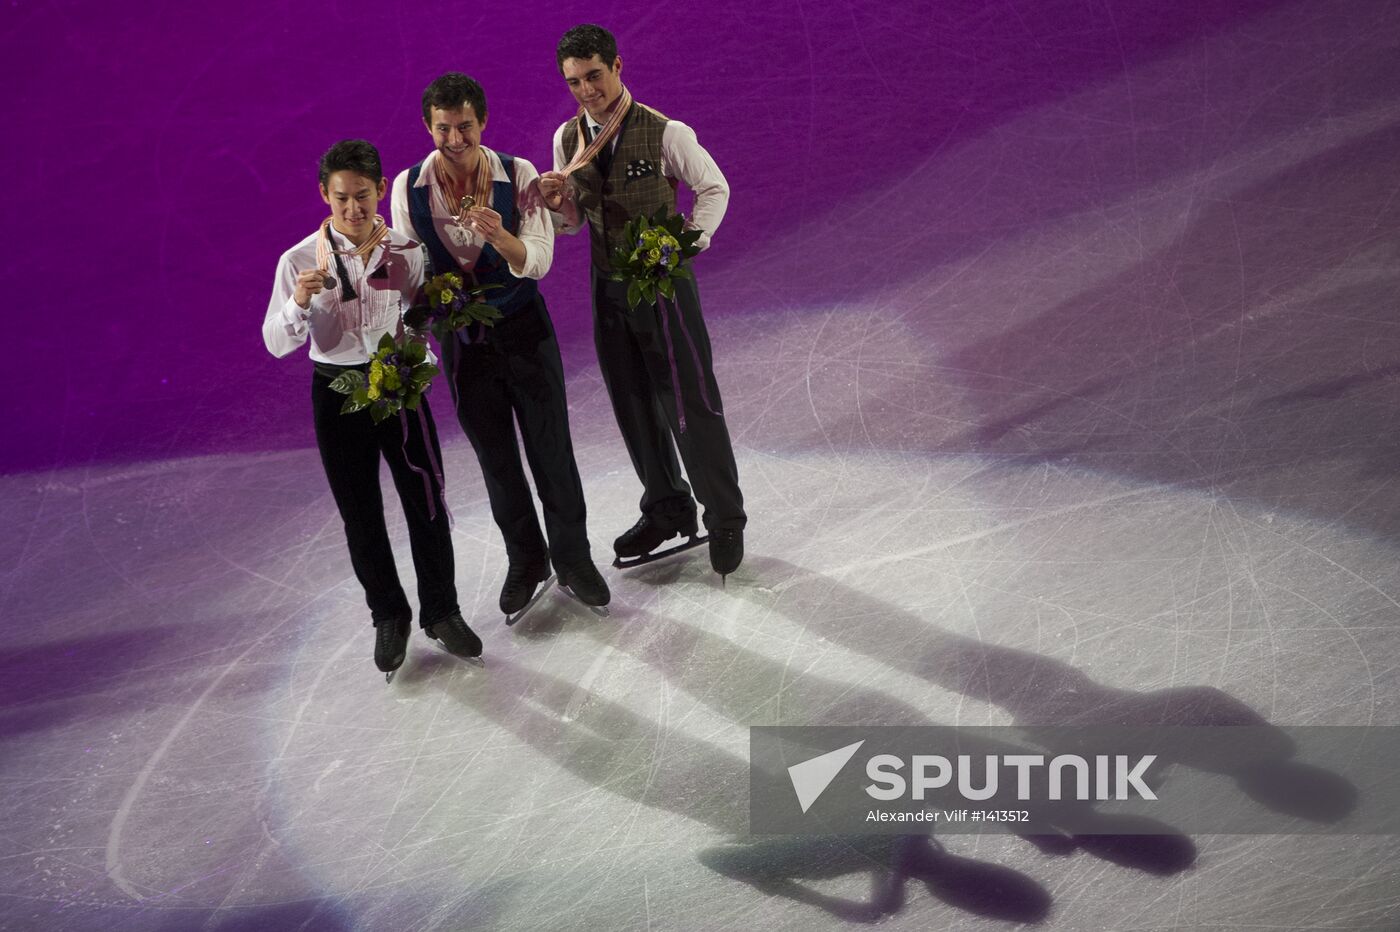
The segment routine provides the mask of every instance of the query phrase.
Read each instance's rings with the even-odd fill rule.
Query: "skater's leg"
[[[547,551],[519,454],[513,414],[506,386],[506,358],[492,346],[485,344],[460,346],[449,372],[457,395],[457,416],[477,456],[495,521],[502,534],[509,559],[512,563],[544,561]]]
[[[677,280],[675,301],[665,301],[665,322],[658,320],[657,308],[638,309],[635,327],[641,343],[641,352],[669,427],[673,433],[697,499],[704,507],[704,521],[706,528],[740,530],[747,524],[730,436],[725,422],[719,387],[714,377],[710,343],[694,281]],[[679,382],[679,408],[684,416],[684,430],[678,412],[675,380]]]
[[[454,555],[448,514],[442,487],[442,458],[433,416],[428,399],[424,397],[417,411],[402,411],[399,416],[386,419],[377,426],[376,433],[382,455],[388,464],[406,519],[417,582],[420,607],[420,625],[426,627],[459,610],[454,577]]]
[[[533,349],[510,356],[507,363],[510,371],[507,387],[520,428],[522,443],[542,506],[551,557],[556,566],[567,566],[589,558],[590,550],[586,527],[586,509],[583,490],[572,446],[562,365],[557,342],[542,299],[537,307],[519,312],[538,314],[546,337]]]
[[[642,513],[694,511],[690,487],[682,476],[666,417],[658,403],[654,376],[643,358],[635,328],[637,313],[646,314],[645,308],[634,312],[627,305],[625,284],[611,281],[594,268],[593,273],[594,334],[601,374],[611,402],[617,423],[635,470],[644,487],[640,505]]]
[[[313,417],[318,448],[331,491],[343,521],[352,567],[365,592],[367,603],[374,621],[394,621],[411,618],[411,610],[399,580],[384,520],[379,477],[379,450],[371,417],[367,411],[344,415],[339,413],[345,397],[329,388],[332,376],[317,370],[313,375],[312,395]]]

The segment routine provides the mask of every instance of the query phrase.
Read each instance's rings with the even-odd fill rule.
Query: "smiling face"
[[[619,55],[614,61],[612,67],[605,65],[599,55],[595,54],[586,59],[568,58],[561,63],[561,71],[573,95],[595,121],[602,122],[611,107],[621,94],[622,86],[620,75],[623,61]]]
[[[474,170],[480,157],[481,135],[487,121],[478,117],[472,104],[466,103],[460,107],[449,109],[433,107],[425,123],[439,153],[451,166],[466,171]]]
[[[320,189],[324,201],[331,207],[333,228],[356,244],[362,242],[372,231],[377,205],[386,192],[386,180],[382,177],[376,181],[365,175],[348,170],[339,170],[331,173]]]

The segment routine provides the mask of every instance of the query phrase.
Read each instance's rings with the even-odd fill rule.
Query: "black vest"
[[[510,271],[508,262],[489,244],[484,244],[472,271],[463,270],[439,238],[432,217],[429,186],[416,187],[422,166],[421,162],[409,169],[407,184],[410,216],[417,238],[429,249],[429,276],[460,270],[480,284],[498,284],[504,287],[486,291],[482,299],[508,316],[533,302],[538,293],[537,281],[529,278],[517,278]],[[491,207],[501,216],[504,228],[513,235],[518,235],[520,219],[516,198],[512,156],[498,153],[508,180],[492,182]]]

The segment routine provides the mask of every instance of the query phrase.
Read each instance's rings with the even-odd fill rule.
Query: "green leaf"
[[[391,351],[398,345],[392,333],[386,331],[382,336],[377,347],[377,351],[381,352],[386,350]]]
[[[681,231],[676,237],[683,250],[693,247],[698,240],[703,234],[704,231],[697,229]]]
[[[666,297],[673,300],[675,296],[673,283],[670,277],[662,278],[658,283],[658,287],[661,293]]]
[[[633,279],[629,283],[627,291],[627,298],[630,308],[634,309],[640,304],[642,295],[642,290],[641,286],[637,280]]]
[[[693,271],[689,268],[685,266],[682,266],[672,272],[672,278],[684,278],[694,282],[695,278]]]
[[[495,322],[501,319],[502,315],[498,309],[486,303],[475,303],[467,306],[464,310],[471,320],[477,321],[487,326],[494,326]]]
[[[427,325],[429,318],[429,309],[423,305],[415,305],[407,310],[404,314],[403,318],[405,326],[417,330],[421,330]]]
[[[354,391],[350,398],[358,405],[365,408],[371,404],[371,400],[368,395],[368,390],[367,386],[362,386]]]
[[[408,410],[416,410],[419,408],[422,396],[422,392],[415,392],[408,397],[403,403],[403,407]]]
[[[340,410],[340,414],[347,414],[356,412],[364,409],[368,405],[358,403],[354,397],[350,395],[345,401]]]
[[[416,383],[426,383],[439,374],[439,369],[436,365],[429,363],[421,363],[414,366],[410,373],[410,380]]]
[[[426,345],[420,342],[413,341],[408,343],[404,351],[404,359],[411,366],[415,366],[421,363],[426,359],[427,353],[427,349]]]
[[[363,373],[357,370],[346,370],[339,375],[330,383],[329,388],[335,392],[348,395],[365,385],[365,377]]]
[[[649,305],[656,303],[656,296],[655,283],[651,281],[644,281],[641,286],[641,290],[642,296]]]

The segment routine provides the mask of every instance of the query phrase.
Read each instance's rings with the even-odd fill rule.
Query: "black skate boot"
[[[709,552],[712,568],[720,575],[723,583],[726,576],[736,570],[742,561],[744,553],[742,529],[715,529],[710,532]]]
[[[459,657],[472,658],[480,656],[483,646],[480,639],[465,622],[459,611],[425,628],[425,634],[438,641],[443,649]]]
[[[411,622],[407,619],[375,621],[376,639],[374,657],[377,668],[386,675],[386,682],[392,682],[395,673],[405,660]]]
[[[558,579],[560,587],[597,614],[604,616],[608,614],[605,607],[610,600],[610,591],[606,582],[590,559],[585,558],[566,567],[559,567],[558,572]]]
[[[550,570],[547,562],[522,562],[511,562],[499,597],[499,607],[505,615],[512,616],[526,608],[540,583],[547,582],[550,577]]]
[[[697,532],[697,524],[694,516],[682,517],[676,520],[668,520],[663,517],[643,514],[633,527],[618,537],[614,543],[615,554],[620,558],[632,558],[646,555],[668,540],[682,534],[693,538]]]
[[[616,557],[612,566],[623,569],[639,566],[693,548],[709,539],[704,536],[697,536],[698,528],[695,516],[691,514],[672,519],[664,516],[643,514],[634,526],[615,540],[614,545]],[[657,547],[666,541],[683,534],[688,540],[664,550],[656,551]]]

